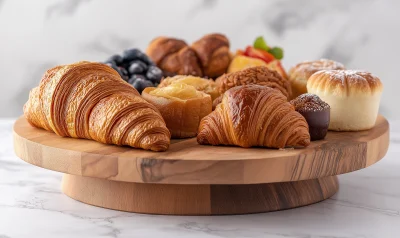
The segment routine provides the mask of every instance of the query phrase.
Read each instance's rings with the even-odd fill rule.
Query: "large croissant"
[[[169,147],[170,139],[170,134],[161,115],[155,107],[144,100],[134,88],[121,79],[118,73],[106,64],[86,62],[79,62],[71,65],[58,66],[47,71],[41,80],[40,85],[31,91],[28,102],[24,105],[24,114],[31,125],[52,131],[61,136],[91,139],[104,143],[120,145],[124,145],[156,151],[164,151]]]
[[[303,116],[295,111],[294,107],[289,103],[284,95],[278,91],[269,87],[256,85],[246,85],[232,88],[225,92],[222,101],[212,113],[202,119],[200,123],[197,139],[199,144],[223,145],[235,145],[243,147],[262,146],[262,147],[283,148],[287,146],[306,146],[310,144],[310,137],[307,123]]]

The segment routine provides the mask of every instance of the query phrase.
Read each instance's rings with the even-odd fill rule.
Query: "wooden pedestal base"
[[[187,215],[212,215],[257,213],[287,209],[312,204],[327,199],[338,191],[338,181],[336,176],[326,177],[315,179],[291,182],[242,185],[176,185],[150,184],[123,182],[65,174],[62,183],[62,189],[64,193],[72,198],[85,203],[106,208],[131,212],[154,214]]]

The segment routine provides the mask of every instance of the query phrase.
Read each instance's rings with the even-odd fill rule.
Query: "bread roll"
[[[324,59],[312,61],[305,61],[298,64],[291,68],[289,72],[289,80],[291,84],[292,90],[292,98],[296,98],[298,96],[302,94],[307,93],[307,81],[311,75],[321,70],[343,70],[345,69],[344,65],[338,62],[332,60]]]
[[[342,131],[355,131],[364,130],[372,128],[375,124],[378,112],[381,94],[383,90],[383,86],[379,78],[368,72],[353,70],[323,70],[314,74],[308,79],[307,86],[307,92],[318,95],[321,99],[330,105],[331,109],[331,115],[330,119],[329,130]]]

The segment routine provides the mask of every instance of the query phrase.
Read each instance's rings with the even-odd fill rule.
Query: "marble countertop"
[[[391,143],[387,154],[384,159],[367,169],[339,176],[340,186],[339,192],[331,198],[314,205],[283,211],[250,215],[197,217],[193,216],[167,216],[127,213],[90,206],[76,201],[62,194],[60,190],[61,174],[33,166],[24,162],[15,156],[13,150],[12,128],[13,120],[0,120],[0,201],[0,238],[39,237],[43,238],[52,237],[108,237],[161,237],[165,238],[174,237],[239,237],[316,238],[377,238],[400,237],[400,121],[390,121],[391,129]]]

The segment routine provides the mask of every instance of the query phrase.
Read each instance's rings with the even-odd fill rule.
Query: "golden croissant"
[[[54,67],[46,72],[39,85],[30,92],[29,99],[24,108],[24,114],[29,123],[36,127],[52,131],[61,136],[90,139],[109,144],[124,145],[156,151],[165,151],[170,145],[170,134],[160,113],[154,106],[145,101],[133,87],[121,79],[118,73],[106,64],[86,62],[79,62],[74,64]]]
[[[254,85],[235,86],[224,93],[222,101],[213,112],[201,120],[197,140],[199,144],[224,145],[235,145],[243,147],[262,146],[262,147],[283,148],[289,146],[308,146],[310,143],[310,137],[307,123],[303,116],[295,111],[294,107],[289,103],[284,95],[277,90],[264,86]]]

